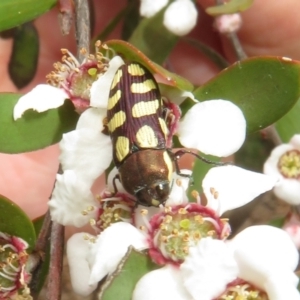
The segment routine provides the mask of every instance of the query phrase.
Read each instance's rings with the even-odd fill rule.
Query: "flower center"
[[[278,168],[280,172],[284,177],[289,178],[299,179],[300,177],[300,152],[297,150],[292,150],[285,153],[285,154],[280,157],[278,164]]]
[[[28,256],[25,251],[20,251],[7,239],[5,234],[0,234],[0,299],[8,299],[10,294],[11,295],[22,287],[20,280],[24,265],[27,260]]]
[[[132,223],[132,215],[134,207],[134,202],[125,195],[126,194],[118,193],[113,198],[110,192],[105,192],[100,196],[98,198],[101,205],[99,212],[98,220],[91,223],[95,226],[95,227],[101,231],[108,227],[113,223],[120,222],[125,222]]]
[[[242,282],[244,283],[234,285],[234,284],[229,286],[224,294],[216,299],[217,300],[269,300],[268,296],[265,293],[249,284],[245,282]]]
[[[107,70],[108,64],[108,59],[101,53],[101,49],[107,50],[107,47],[99,41],[95,45],[95,55],[91,54],[88,55],[86,50],[82,49],[81,53],[86,56],[83,62],[79,63],[75,57],[66,49],[61,50],[63,55],[62,62],[58,62],[54,64],[54,71],[47,75],[46,77],[48,84],[63,89],[68,95],[78,112],[81,112],[89,106],[90,96],[90,89],[94,81],[96,81]]]
[[[154,220],[150,220],[151,225],[154,227],[153,236],[153,248],[150,247],[149,254],[157,263],[164,263],[164,261],[159,259],[157,253],[154,249],[158,250],[164,258],[176,263],[181,263],[188,254],[190,247],[195,245],[203,238],[207,237],[220,238],[224,227],[224,222],[216,217],[214,213],[208,209],[196,203],[192,203],[185,206],[170,207],[166,208],[165,213],[153,216]]]

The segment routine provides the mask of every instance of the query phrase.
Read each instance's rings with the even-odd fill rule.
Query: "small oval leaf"
[[[163,23],[163,19],[166,8],[160,11],[150,18],[144,18],[139,24],[136,28],[131,36],[128,41],[136,47],[147,56],[156,63],[161,64],[165,61],[174,47],[178,43],[179,37],[167,30]]]
[[[194,91],[195,98],[201,101],[216,99],[223,99],[231,101],[241,108],[244,114],[247,122],[247,132],[253,132],[262,129],[274,123],[289,111],[296,102],[300,95],[300,62],[282,57],[255,57],[238,62],[221,72],[211,80]]]
[[[27,85],[33,78],[36,72],[39,52],[39,40],[38,33],[33,23],[27,23],[17,28],[14,36],[13,47],[10,59],[9,66],[9,74],[13,82],[19,90],[20,89]]]
[[[120,263],[116,271],[107,278],[101,287],[100,293],[98,295],[99,299],[106,300],[113,300],[118,299],[127,300],[131,300],[133,291],[137,282],[142,276],[151,271],[161,267],[153,263],[148,255],[141,253],[130,247],[126,255]]]
[[[299,134],[300,132],[300,100],[298,100],[295,106],[284,116],[275,124],[275,126],[279,135],[283,143],[288,143],[291,138],[292,138],[294,134]]]
[[[21,94],[5,93],[0,94],[0,152],[13,154],[16,153],[21,153],[41,149],[61,141],[62,134],[73,130],[76,126],[79,116],[75,111],[74,107],[70,101],[65,101],[64,105],[56,109],[52,109],[46,112],[40,113],[30,110],[26,112],[20,119],[14,121],[13,116],[13,109]]]
[[[226,14],[231,14],[241,12],[249,8],[253,4],[253,0],[232,0],[229,2],[227,2],[221,5],[214,6],[206,8],[205,12],[210,15],[212,16],[216,16]]]
[[[11,235],[19,237],[23,239],[28,243],[31,250],[34,246],[36,238],[35,230],[33,225],[31,221],[25,213],[14,203],[5,197],[0,194],[0,231]]]
[[[56,5],[57,0],[42,0],[44,1],[36,0],[0,0],[0,31],[1,31],[18,26],[24,23],[32,20],[36,18],[42,14],[46,12]]]
[[[158,75],[163,83],[172,86],[177,87],[181,90],[186,91],[193,91],[193,85],[189,81],[182,77],[165,69],[152,61],[145,55],[139,50],[131,44],[127,42],[120,40],[110,40],[106,42],[107,46],[114,50],[118,54],[122,56],[125,59],[129,61],[134,61],[139,62],[146,66],[151,72]]]

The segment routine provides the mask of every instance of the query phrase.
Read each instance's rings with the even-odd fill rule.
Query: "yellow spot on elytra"
[[[108,105],[107,109],[109,110],[111,109],[117,104],[121,97],[121,90],[117,90],[115,94],[111,97],[108,100]]]
[[[163,154],[163,158],[165,163],[166,164],[169,171],[168,178],[171,183],[173,172],[173,163],[170,157],[170,156],[166,150]]]
[[[141,76],[145,74],[145,71],[140,65],[136,64],[131,63],[133,64],[128,65],[128,73],[132,75],[133,76]]]
[[[116,73],[113,79],[113,81],[111,86],[111,90],[118,84],[122,76],[122,69],[119,69]]]
[[[151,115],[156,113],[159,106],[159,101],[157,100],[153,100],[151,101],[141,101],[137,103],[134,104],[132,108],[132,116],[136,118],[144,116]]]
[[[156,86],[153,80],[151,79],[149,79],[141,83],[132,83],[130,88],[132,93],[136,93],[141,94],[146,93],[154,89],[156,89]]]
[[[161,118],[159,118],[160,127],[161,127],[163,134],[164,132],[165,138],[167,138],[168,132],[168,130],[165,120]]]
[[[138,144],[139,147],[144,148],[153,148],[157,146],[158,142],[157,138],[155,133],[151,127],[147,125],[143,125],[137,132],[136,137]]]
[[[123,136],[119,136],[116,142],[116,155],[119,161],[122,161],[129,153],[129,140],[128,138]]]
[[[126,120],[126,116],[125,112],[121,111],[115,113],[113,117],[108,123],[108,128],[111,133],[117,128],[123,125]]]

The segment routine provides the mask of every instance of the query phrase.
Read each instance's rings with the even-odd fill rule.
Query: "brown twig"
[[[83,48],[87,50],[89,53],[90,37],[90,18],[88,1],[86,0],[74,0],[75,6],[75,27],[76,33],[77,51],[77,55],[79,62],[83,62],[81,61],[86,57],[79,51]]]
[[[61,278],[63,261],[64,241],[64,227],[54,221],[52,224],[51,236],[50,240],[51,244],[50,253],[50,262],[48,278],[48,283],[47,287],[46,300],[57,300],[61,299]]]
[[[51,226],[52,222],[51,221],[50,213],[48,210],[45,216],[42,227],[39,233],[35,247],[33,253],[35,253],[37,260],[37,265],[32,275],[32,279],[30,283],[30,289],[33,297],[35,298],[38,296],[40,279],[41,278],[41,274],[43,271],[43,264],[45,256],[49,242],[49,239],[51,230]]]

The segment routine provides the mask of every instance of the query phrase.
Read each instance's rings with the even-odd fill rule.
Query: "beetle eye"
[[[165,200],[168,196],[170,192],[170,187],[168,182],[162,182],[164,183],[160,183],[155,186],[156,199],[158,199]]]

